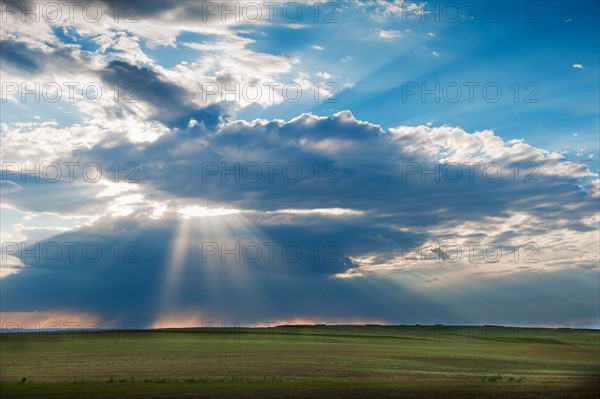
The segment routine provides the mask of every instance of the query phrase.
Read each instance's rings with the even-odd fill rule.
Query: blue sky
[[[415,2],[372,0],[332,2],[283,2],[272,12],[263,2],[229,2],[229,15],[221,2],[122,2],[118,19],[107,2],[82,2],[86,10],[101,11],[84,19],[80,6],[49,15],[44,3],[2,3],[1,51],[2,95],[2,233],[1,320],[32,323],[44,321],[114,323],[134,322],[141,326],[179,326],[218,321],[233,323],[280,321],[347,323],[352,322],[485,323],[599,327],[599,209],[600,7],[597,1],[512,2]],[[458,178],[447,165],[462,166]]]

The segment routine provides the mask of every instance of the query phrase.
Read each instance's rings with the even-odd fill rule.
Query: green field
[[[119,397],[160,398],[170,397],[263,398],[370,398],[421,397],[438,398],[468,397],[519,398],[597,397],[600,392],[600,332],[596,330],[572,330],[426,326],[291,326],[266,329],[176,329],[172,330],[41,333],[2,334],[0,356],[0,397],[5,398],[84,398]]]

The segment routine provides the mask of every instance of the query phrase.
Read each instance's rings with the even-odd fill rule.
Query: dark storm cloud
[[[149,68],[132,65],[124,61],[112,61],[98,74],[106,84],[115,85],[124,91],[121,95],[133,94],[135,101],[139,100],[151,107],[153,111],[151,118],[155,119],[173,128],[186,128],[191,119],[203,122],[205,127],[214,128],[218,122],[223,113],[222,107],[217,104],[200,109],[193,105],[188,104],[190,93],[183,87],[163,79],[158,73]],[[130,92],[131,88],[134,88],[134,92]]]
[[[457,182],[441,179],[437,183],[431,175],[423,182],[420,175],[406,176],[406,163],[415,163],[420,169],[423,161],[431,168],[435,162],[407,151],[394,137],[375,126],[357,121],[345,114],[324,118],[304,117],[285,123],[248,124],[236,123],[225,125],[214,133],[206,132],[199,135],[190,132],[166,136],[144,147],[123,145],[117,148],[98,145],[87,154],[99,159],[117,155],[122,159],[140,160],[140,183],[178,196],[222,203],[243,209],[270,210],[289,208],[351,208],[364,211],[375,210],[380,223],[401,226],[429,226],[455,220],[478,220],[484,217],[501,217],[512,211],[526,211],[551,221],[569,220],[575,230],[590,230],[581,221],[583,215],[592,215],[598,202],[581,188],[577,179],[560,175],[538,175],[538,182],[531,183],[515,182],[509,162],[502,164],[504,175],[495,182],[481,178],[483,164],[473,170],[480,177],[471,182],[466,174]],[[532,156],[521,159],[521,165],[533,160],[541,168],[552,168],[552,161],[538,161]],[[268,163],[277,163],[271,176]],[[319,175],[315,184],[315,167],[319,167]],[[253,163],[245,175],[242,168]],[[303,176],[295,182],[298,169]],[[255,172],[260,165],[260,179]]]
[[[182,1],[173,1],[163,2],[159,1],[127,0],[80,0],[70,5],[76,11],[94,6],[99,6],[103,15],[115,17],[116,10],[119,10],[119,16],[123,18],[127,17],[128,23],[138,23],[140,18],[160,18],[165,19],[169,17],[176,19],[188,18],[200,22],[205,22],[214,19],[220,19],[220,15],[214,12],[212,6],[208,7],[205,3],[213,3],[215,6],[220,7],[221,2],[213,2],[206,0]],[[32,0],[2,0],[0,3],[4,8],[12,14],[14,10],[19,15],[23,13],[28,15],[28,19],[31,20],[32,13],[26,14],[24,10],[37,10],[41,14],[41,9],[45,3]],[[61,7],[62,3],[58,2],[56,6],[67,15],[69,8],[65,5]],[[89,11],[91,21],[96,20],[95,7]],[[47,20],[54,21],[54,15],[49,15]]]
[[[172,212],[158,221],[149,218],[151,211],[139,205],[131,214],[118,218],[107,217],[74,232],[52,238],[52,241],[98,242],[110,256],[95,264],[84,259],[66,263],[44,264],[27,261],[25,271],[4,278],[2,295],[3,311],[58,309],[98,313],[105,321],[119,317],[134,320],[141,325],[150,325],[159,312],[194,308],[235,321],[250,321],[276,317],[300,316],[381,318],[390,322],[523,322],[550,323],[571,318],[569,307],[557,305],[557,310],[540,311],[540,303],[560,287],[566,295],[581,294],[582,306],[575,316],[583,320],[595,311],[598,305],[590,300],[599,287],[591,278],[589,262],[572,265],[569,283],[560,284],[566,272],[533,272],[531,265],[515,265],[518,277],[505,274],[498,280],[488,277],[496,271],[488,264],[460,282],[460,291],[443,284],[444,274],[454,270],[452,263],[350,279],[332,278],[337,274],[359,269],[351,258],[372,256],[376,265],[392,262],[404,244],[453,238],[454,231],[431,233],[431,228],[468,221],[480,223],[488,218],[505,218],[512,212],[522,212],[542,222],[527,229],[463,232],[472,238],[485,239],[490,233],[510,244],[517,234],[530,234],[534,240],[559,228],[581,233],[592,229],[585,221],[596,214],[598,200],[579,186],[579,180],[560,174],[539,174],[540,184],[515,183],[511,174],[495,183],[463,181],[456,183],[402,179],[401,162],[430,161],[426,156],[409,150],[422,135],[400,141],[388,132],[343,113],[325,118],[304,115],[290,122],[228,123],[213,131],[196,128],[181,130],[146,144],[99,145],[73,153],[81,163],[91,159],[110,166],[110,159],[128,159],[140,163],[139,188],[149,200],[174,199],[232,207],[250,212],[219,218],[182,219]],[[315,184],[312,173],[296,184],[278,178],[273,182],[222,181],[218,175],[206,180],[202,168],[205,161],[226,162],[228,167],[237,162],[295,161],[307,170],[313,163],[334,161],[340,166],[339,182],[331,184]],[[235,262],[215,256],[203,261],[203,243],[245,243],[252,242],[297,243],[304,251],[305,257],[293,263],[279,251],[271,262]],[[110,249],[114,242],[138,244],[139,264],[114,263]],[[272,211],[336,207],[350,208],[363,212],[337,217]],[[173,250],[182,256],[175,293],[166,300],[162,296],[173,269]],[[150,72],[144,72],[149,88],[158,91],[164,84]],[[178,250],[175,242],[184,224],[191,229],[182,237],[188,243]],[[25,186],[9,195],[14,204],[29,189]],[[133,75],[131,67],[117,64],[114,68]],[[320,256],[316,259],[310,249],[321,244]],[[334,243],[333,251],[323,251],[326,243]],[[428,290],[426,282],[443,285]],[[156,92],[147,98],[158,101]],[[522,161],[536,158],[527,154]]]
[[[14,170],[2,170],[2,183],[15,188],[2,191],[2,199],[4,204],[12,206],[16,208],[34,212],[43,212],[51,209],[55,212],[62,213],[87,213],[92,209],[101,205],[104,201],[90,199],[96,196],[102,188],[97,185],[80,180],[76,183],[68,183],[68,177],[60,181],[49,181],[37,174],[11,174]],[[38,200],[44,198],[43,203]]]
[[[37,261],[30,245],[28,254],[17,253],[18,258],[23,256],[28,266],[23,273],[7,277],[3,282],[2,299],[3,311],[24,311],[34,308],[38,310],[67,309],[74,311],[90,310],[99,313],[104,321],[119,317],[145,325],[150,325],[161,302],[168,276],[172,244],[176,234],[174,221],[139,223],[132,220],[121,220],[113,223],[101,222],[92,228],[84,228],[76,232],[59,235],[39,243],[41,248],[50,248]],[[325,290],[320,293],[313,291],[311,302],[318,296],[333,297],[339,295],[340,300],[355,289],[343,282],[330,282],[324,276],[345,270],[350,261],[342,256],[342,251],[348,251],[350,233],[330,231],[329,235],[311,236],[309,230],[282,226],[272,227],[259,225],[263,234],[262,238],[246,236],[245,240],[276,240],[282,244],[273,252],[275,256],[271,261],[266,254],[257,263],[238,262],[222,262],[219,256],[209,256],[203,261],[201,242],[219,242],[220,238],[212,234],[208,228],[190,234],[191,245],[185,249],[185,263],[181,266],[183,279],[178,286],[173,305],[189,304],[223,310],[238,307],[236,317],[266,317],[246,295],[244,287],[235,286],[237,280],[243,285],[254,282],[267,300],[273,295],[279,297],[293,295],[310,287]],[[326,253],[331,259],[317,261],[310,245],[332,239],[343,245]],[[292,242],[300,246],[305,253],[292,262],[283,255],[282,246]],[[303,299],[298,296],[289,298],[295,311],[301,311]],[[58,262],[47,261],[56,256],[52,245],[61,245],[63,252]],[[102,254],[96,259],[96,250],[83,251],[84,247],[98,244]],[[66,243],[73,243],[73,259],[69,258]],[[370,305],[356,302],[354,306],[366,311]],[[115,258],[115,245],[120,246],[121,254]],[[127,243],[133,243],[136,249],[124,248]],[[282,314],[287,310],[280,306],[278,313]],[[228,273],[236,273],[236,278],[228,277]],[[374,232],[364,231],[365,236]],[[244,242],[241,236],[237,242]]]
[[[100,77],[106,82],[124,87],[131,83],[135,84],[137,91],[137,98],[152,105],[156,108],[168,113],[171,109],[179,106],[183,91],[184,89],[161,79],[157,73],[146,67],[139,67],[123,61],[111,61],[100,73]]]
[[[4,311],[51,311],[55,309],[74,312],[91,312],[100,315],[104,327],[109,321],[132,322],[141,327],[151,326],[159,312],[192,309],[201,312],[204,320],[229,323],[262,322],[288,319],[295,316],[314,317],[332,322],[342,318],[386,321],[390,323],[467,323],[512,325],[532,323],[536,325],[553,324],[561,320],[585,320],[598,310],[597,296],[598,284],[589,274],[561,271],[549,273],[525,272],[502,279],[487,279],[476,275],[463,282],[459,289],[446,285],[428,288],[426,284],[413,285],[425,279],[407,270],[398,279],[382,276],[354,280],[319,278],[319,273],[302,271],[303,268],[332,266],[312,264],[310,257],[294,264],[277,261],[269,264],[203,263],[192,245],[182,267],[182,274],[174,295],[166,300],[163,296],[169,276],[169,259],[172,241],[176,233],[173,224],[158,222],[145,224],[131,221],[120,221],[116,223],[53,237],[52,242],[77,242],[74,261],[53,263],[31,262],[24,272],[4,278],[1,296]],[[81,246],[91,242],[99,244],[104,252],[101,259],[95,263],[82,258]],[[136,243],[137,247],[131,258],[135,263],[126,262],[122,254],[115,262],[113,248],[128,242]]]
[[[141,232],[131,231],[131,225],[115,226],[118,231],[87,231],[58,235],[49,240],[38,243],[41,248],[50,248],[47,256],[41,256],[37,261],[32,253],[36,250],[33,244],[29,247],[30,255],[25,255],[25,261],[29,265],[20,278],[3,280],[2,301],[6,307],[3,311],[66,309],[80,310],[91,309],[100,313],[107,321],[113,317],[124,318],[128,321],[150,320],[155,311],[156,292],[160,290],[160,283],[163,276],[160,269],[167,253],[162,242],[167,239],[164,231],[158,231],[154,228],[150,227],[143,232],[143,238],[156,244],[150,245],[142,245],[143,251],[138,250],[138,247],[126,247],[127,243],[138,243]],[[62,253],[56,262],[49,261],[56,256],[55,244],[61,248]],[[115,259],[115,244],[122,250]],[[97,243],[101,249],[100,254],[97,258],[95,250]],[[83,248],[87,246],[89,252],[85,255]],[[74,257],[70,259],[70,248]],[[116,234],[123,235],[116,239]]]
[[[47,46],[44,52],[38,48],[33,48],[25,42],[11,39],[0,40],[0,55],[3,68],[8,67],[18,76],[24,71],[32,77],[36,77],[45,74],[51,75],[59,72],[75,75],[89,69],[86,65],[88,55],[82,53],[74,46]],[[27,82],[32,86],[37,81]]]

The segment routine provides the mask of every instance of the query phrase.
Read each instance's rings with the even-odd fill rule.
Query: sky
[[[333,2],[81,1],[77,3],[18,1],[0,3],[1,242],[0,313],[2,328],[52,328],[177,327],[208,325],[270,325],[281,323],[485,324],[600,328],[600,185],[598,160],[600,149],[600,7],[598,1],[346,1]]]

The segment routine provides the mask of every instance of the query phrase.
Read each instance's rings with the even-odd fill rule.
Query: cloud
[[[87,262],[78,251],[75,261],[36,262],[26,258],[18,272],[4,277],[2,295],[3,312],[62,309],[98,314],[103,321],[124,318],[145,325],[164,325],[165,315],[194,310],[206,321],[219,317],[243,322],[294,315],[306,318],[359,317],[400,322],[398,313],[378,306],[380,300],[387,301],[389,309],[410,301],[420,305],[405,316],[415,317],[427,310],[433,319],[467,318],[459,304],[467,298],[452,298],[450,287],[461,286],[475,297],[491,290],[499,303],[522,290],[521,284],[546,296],[550,289],[535,283],[541,274],[553,284],[568,271],[572,273],[579,291],[590,298],[598,287],[588,277],[597,263],[597,176],[583,164],[566,161],[560,155],[516,141],[507,142],[490,131],[469,133],[457,127],[404,126],[388,129],[356,119],[348,110],[327,117],[304,114],[290,120],[223,121],[212,130],[176,129],[151,142],[137,143],[100,136],[92,146],[78,147],[69,154],[75,160],[93,160],[108,166],[114,158],[140,161],[137,184],[99,183],[81,191],[76,183],[61,190],[65,195],[52,202],[56,184],[19,183],[22,189],[7,194],[2,202],[26,212],[90,213],[89,223],[42,241],[98,243],[107,256],[95,263]],[[473,183],[465,175],[459,182],[406,174],[406,164],[427,169],[448,163],[476,164]],[[137,263],[115,262],[110,247],[115,244],[135,243]],[[454,251],[436,244],[458,243],[464,246],[471,242],[478,243],[476,255],[453,262]],[[482,258],[481,245],[492,242],[503,246],[503,259],[491,265]],[[272,260],[267,259],[269,242],[281,249],[294,242],[305,254],[297,261],[290,260],[294,252],[274,252]],[[526,171],[515,181],[514,165],[536,164],[535,182],[525,183]],[[504,174],[492,183],[481,178],[485,164],[500,167]],[[506,321],[528,308],[514,302],[501,319]],[[204,243],[216,244],[220,251],[203,262]],[[240,262],[234,262],[236,243],[248,251],[262,250],[261,261],[251,262],[257,252],[237,252]],[[284,164],[301,168],[303,178],[282,174]],[[423,260],[419,252],[405,251],[406,245],[424,245],[428,254]],[[555,321],[569,317],[565,313],[540,316],[540,320]],[[264,167],[258,181],[244,164]],[[318,305],[333,298],[345,305],[325,307]],[[369,286],[389,293],[377,300]],[[578,317],[591,314],[593,305],[583,307]],[[279,165],[270,179],[266,163]],[[520,262],[515,262],[514,242],[519,243]],[[523,263],[525,256],[535,256],[538,263]],[[446,295],[452,305],[444,306],[437,301]],[[532,240],[539,248],[537,252],[526,246]],[[223,262],[221,250],[233,251]],[[76,193],[77,201],[61,202]],[[311,299],[299,300],[308,289]],[[435,298],[425,287],[435,287]],[[106,302],[106,291],[116,293]],[[39,124],[31,132],[48,127]],[[595,181],[586,188],[585,179]],[[515,282],[518,275],[527,283]],[[315,167],[320,171],[315,184]]]
[[[140,124],[155,120],[170,127],[185,128],[193,118],[204,127],[212,127],[232,110],[256,104],[264,106],[282,102],[282,93],[265,93],[256,101],[245,101],[245,97],[227,100],[221,93],[231,87],[279,82],[284,74],[290,73],[298,60],[292,56],[282,56],[259,52],[249,49],[255,41],[243,36],[230,25],[221,23],[220,9],[209,11],[202,3],[188,3],[159,4],[148,7],[138,7],[135,16],[136,21],[125,22],[114,18],[111,2],[89,2],[96,7],[102,7],[101,20],[92,22],[81,17],[69,22],[65,17],[49,22],[42,18],[38,22],[30,15],[23,24],[20,13],[6,15],[10,22],[2,26],[2,79],[11,82],[51,82],[64,86],[65,82],[80,82],[74,100],[65,101],[67,88],[62,86],[64,94],[56,105],[61,106],[67,102],[75,106],[83,119],[94,119],[95,123],[110,126]],[[170,69],[162,66],[149,56],[150,51],[177,47],[197,51],[197,58],[177,64]],[[99,101],[89,101],[80,90],[86,82],[98,87],[102,95]],[[205,95],[206,84],[219,89],[210,96]],[[75,42],[65,43],[62,36],[57,36],[63,30]],[[79,16],[86,2],[75,5],[75,14]],[[139,134],[129,135],[133,141],[144,141]],[[211,36],[211,44],[195,37]],[[189,39],[178,41],[178,37],[185,32]],[[93,43],[96,49],[88,50],[85,43]],[[18,94],[8,100],[19,102]],[[174,27],[178,24],[184,24],[186,29]]]
[[[27,250],[3,247],[1,307],[4,316],[30,321],[70,318],[97,322],[132,321],[142,326],[196,325],[205,321],[231,322],[289,320],[408,322],[494,321],[511,324],[535,317],[539,323],[567,322],[597,324],[598,204],[600,180],[584,163],[567,161],[561,154],[527,144],[525,140],[505,140],[492,130],[469,131],[456,126],[404,125],[388,128],[357,118],[349,111],[290,112],[285,120],[272,117],[284,100],[277,91],[257,102],[223,100],[219,93],[207,98],[207,83],[219,89],[289,80],[309,89],[311,75],[327,80],[341,72],[309,60],[325,47],[303,25],[301,47],[309,59],[264,46],[256,38],[276,31],[222,23],[219,14],[208,14],[199,2],[154,3],[139,10],[137,23],[126,24],[112,20],[108,2],[101,4],[105,11],[99,23],[59,21],[2,24],[2,76],[9,81],[73,81],[98,83],[104,95],[97,102],[87,101],[78,88],[74,102],[61,100],[49,114],[42,104],[20,104],[16,95],[8,102],[41,117],[2,124],[2,167],[54,163],[98,164],[103,173],[93,184],[81,179],[81,169],[72,183],[65,174],[57,181],[35,180],[35,172],[3,173],[2,193],[3,238],[28,244]],[[425,12],[422,4],[376,0],[359,5],[378,20]],[[31,255],[37,244],[42,248],[62,247],[63,256],[56,260]],[[244,108],[265,110],[259,119],[242,121],[235,116]],[[401,36],[400,30],[373,30],[379,39],[392,40]],[[103,256],[92,261],[83,248],[100,248]],[[345,63],[357,59],[333,49],[333,57]],[[131,93],[128,84],[134,84],[135,102],[114,101]],[[64,243],[79,243],[72,259]],[[496,263],[487,261],[499,249],[503,255]],[[560,301],[555,295],[559,290],[574,301]],[[133,166],[135,181],[128,181],[129,165]],[[463,256],[457,260],[456,243],[463,247]],[[75,120],[67,119],[66,107],[75,114]],[[481,249],[491,243],[491,255]]]
[[[332,77],[332,75],[326,72],[318,71],[315,75],[323,79],[331,79]]]
[[[414,17],[426,13],[425,7],[426,3],[424,2],[419,2],[400,0],[394,0],[390,1],[382,0],[370,0],[364,2],[360,1],[356,2],[357,6],[363,7],[367,10],[373,12],[374,18],[381,17],[405,18],[408,16]]]
[[[40,70],[40,66],[32,56],[30,56],[26,45],[12,40],[0,40],[1,57],[0,60],[16,69],[24,70],[30,72],[35,72]]]
[[[213,127],[219,122],[219,118],[223,112],[219,104],[210,106],[200,107],[191,103],[189,99],[189,94],[185,87],[169,81],[165,79],[155,71],[145,67],[138,67],[123,61],[111,61],[100,74],[101,78],[108,84],[118,85],[122,89],[133,83],[135,89],[135,99],[143,102],[150,110],[150,115],[139,115],[147,119],[155,119],[170,127],[186,127],[192,119],[202,121],[205,126]],[[131,108],[135,108],[139,104],[137,100]],[[129,106],[126,102],[123,106]],[[127,94],[126,90],[122,95]]]
[[[401,37],[401,32],[396,30],[379,30],[378,35],[379,38],[385,40],[392,40]]]

